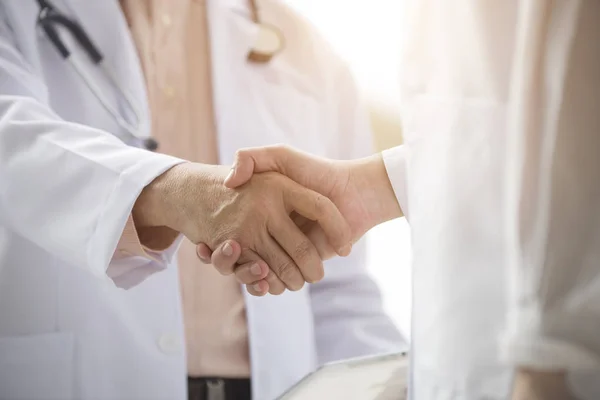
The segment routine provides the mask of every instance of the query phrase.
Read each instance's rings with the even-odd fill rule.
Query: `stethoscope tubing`
[[[90,91],[97,99],[105,110],[112,116],[129,137],[126,143],[131,141],[140,143],[148,150],[155,151],[158,147],[158,143],[154,138],[140,136],[140,131],[142,119],[142,113],[131,95],[122,90],[115,75],[104,62],[104,57],[102,53],[78,22],[60,13],[49,0],[36,0],[40,8],[37,22],[55,48],[63,59],[68,62]],[[71,52],[63,42],[56,27],[62,27],[69,32],[93,64],[100,68],[125,101],[135,120],[134,124],[129,123],[104,95],[100,87],[78,61],[73,58]],[[250,62],[266,64],[271,60],[273,56],[283,50],[285,43],[284,37],[280,29],[270,24],[266,24],[261,21],[256,0],[248,0],[252,19],[261,29],[266,29],[275,34],[278,39],[278,47],[271,51],[266,53],[251,48],[246,59]]]

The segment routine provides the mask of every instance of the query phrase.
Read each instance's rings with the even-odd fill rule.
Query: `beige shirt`
[[[210,53],[206,9],[204,0],[121,0],[139,55],[146,79],[148,95],[152,116],[153,135],[160,143],[159,151],[191,161],[214,164],[219,161],[214,123],[210,69]],[[193,376],[245,377],[250,375],[248,335],[244,301],[241,289],[233,277],[221,277],[212,266],[202,265],[195,255],[195,246],[185,239],[179,252],[179,261],[187,350],[188,375]],[[141,248],[138,240],[130,240],[136,234],[131,220],[121,239],[131,245]]]

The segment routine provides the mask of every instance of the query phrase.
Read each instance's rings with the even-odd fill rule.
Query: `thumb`
[[[255,165],[253,154],[261,151],[257,148],[255,149],[250,149],[238,150],[236,153],[234,163],[227,177],[225,178],[224,185],[229,188],[236,188],[248,182],[254,173]]]
[[[237,151],[232,169],[224,182],[225,186],[231,188],[235,188],[249,181],[254,173],[269,172],[278,172],[287,175],[286,171],[293,171],[297,170],[297,164],[301,164],[306,162],[306,156],[284,145],[274,145],[270,146],[242,149]],[[294,180],[293,176],[289,177]]]

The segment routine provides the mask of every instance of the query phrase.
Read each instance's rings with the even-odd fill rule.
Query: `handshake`
[[[159,177],[142,192],[134,209],[134,220],[140,229],[167,228],[176,233],[181,233],[198,246],[197,253],[202,262],[211,263],[223,275],[234,274],[240,283],[245,284],[249,293],[259,296],[267,293],[280,294],[287,289],[295,291],[302,288],[305,282],[318,282],[324,276],[323,261],[336,255],[345,256],[350,253],[352,245],[370,229],[380,223],[402,215],[395,197],[380,155],[352,161],[338,161],[320,158],[283,146],[238,150],[233,168],[191,163],[180,164]]]

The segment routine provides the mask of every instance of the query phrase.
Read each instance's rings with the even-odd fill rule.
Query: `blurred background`
[[[399,57],[402,0],[285,0],[294,8],[306,17],[319,29],[340,55],[346,59],[360,84],[370,111],[374,133],[375,149],[380,150],[400,144],[402,140],[402,133],[399,115],[398,79],[400,70]],[[410,266],[410,233],[405,219],[400,219],[380,226],[370,232],[367,238],[369,245],[369,269],[383,290],[385,308],[406,336],[410,336],[410,307],[411,303]],[[343,14],[339,5],[344,2]]]

